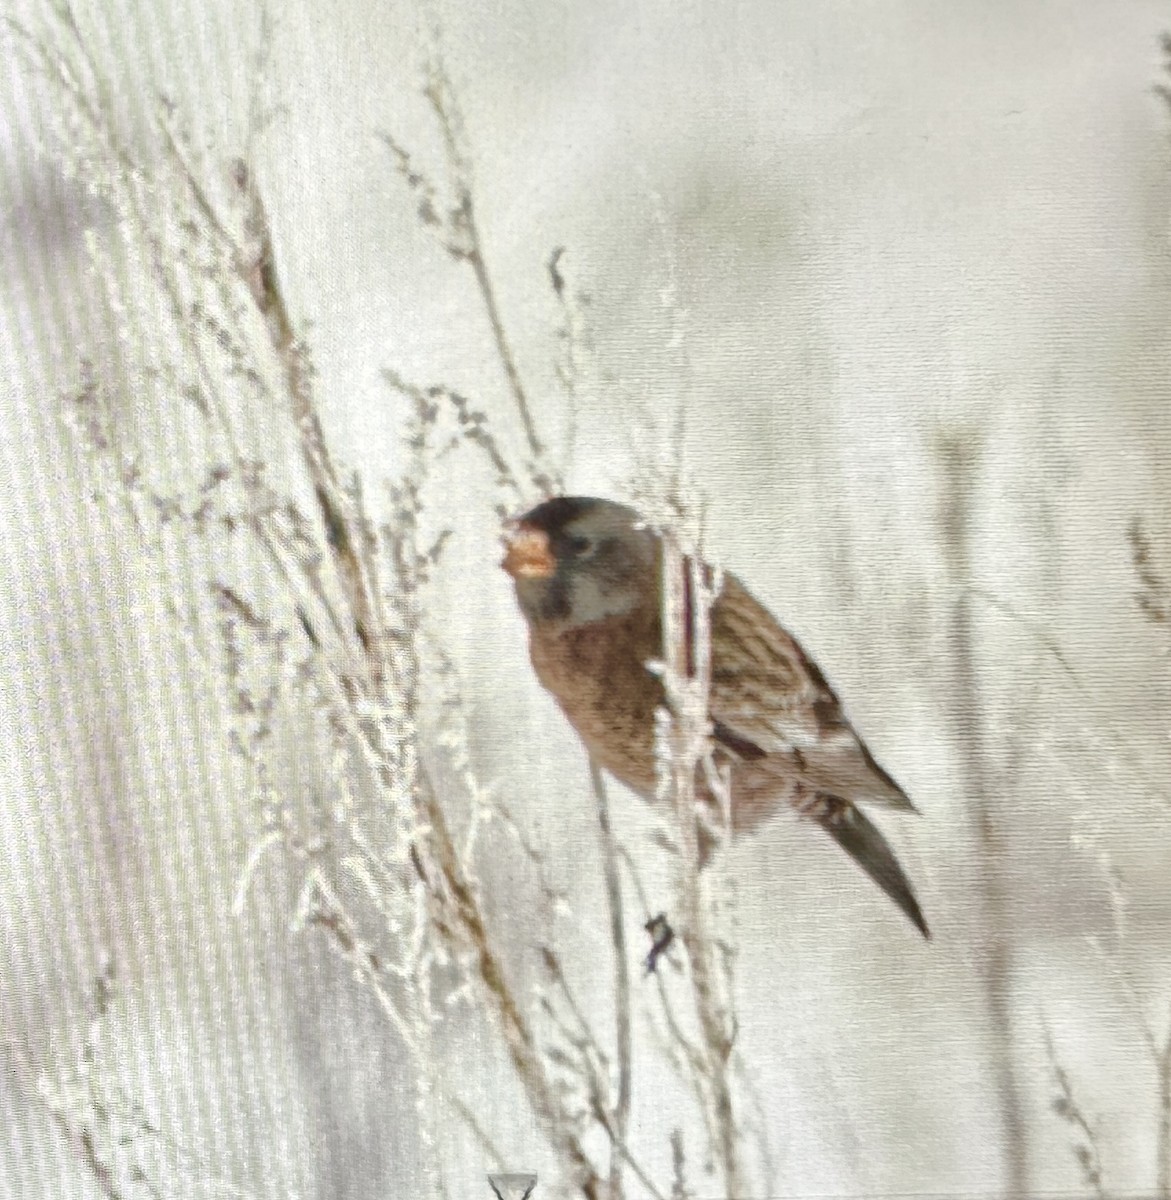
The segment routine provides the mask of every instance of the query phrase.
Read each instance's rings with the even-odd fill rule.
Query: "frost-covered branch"
[[[1108,837],[1125,820],[1127,829],[1133,829],[1135,810],[1140,810],[1147,836],[1170,836],[1167,793],[1148,774],[1129,730],[1121,729],[1099,708],[1100,699],[1051,632],[989,591],[972,586],[968,595],[1024,632],[1072,702],[1064,706],[1062,725],[1035,739],[1034,752],[1039,751],[1073,803],[1074,846],[1094,857],[1107,899],[1111,924],[1110,937],[1091,937],[1090,944],[1129,1013],[1142,1040],[1153,1085],[1151,1099],[1154,1151],[1153,1192],[1163,1200],[1171,1200],[1171,1010],[1164,1002],[1156,1014],[1143,997],[1136,955],[1149,967],[1149,953],[1130,942],[1128,882],[1109,848]],[[1107,1150],[1075,1094],[1071,1072],[1047,1026],[1042,1029],[1056,1091],[1052,1111],[1072,1129],[1071,1147],[1084,1183],[1100,1196],[1109,1195]],[[1157,544],[1137,517],[1128,525],[1127,538],[1137,585],[1134,598],[1138,613],[1156,635],[1165,637],[1171,602],[1166,566],[1158,561]],[[1126,807],[1101,805],[1102,794],[1126,797]]]
[[[701,836],[710,837],[698,803],[697,779],[716,774],[710,763],[709,697],[711,677],[710,611],[721,583],[695,552],[685,553],[671,528],[662,533],[662,612],[664,659],[661,668],[667,707],[658,713],[657,750],[659,800],[671,806],[679,848],[677,877],[679,936],[685,950],[700,1036],[690,1047],[709,1133],[720,1166],[725,1195],[739,1197],[747,1194],[739,1123],[734,1104],[732,1056],[736,1034],[730,971],[711,923],[711,916],[699,870],[708,850],[701,845]],[[724,796],[725,831],[728,807],[726,785],[716,793]]]
[[[66,410],[99,477],[101,501],[127,519],[162,577],[173,580],[176,626],[224,694],[228,745],[256,812],[256,838],[240,866],[235,911],[257,902],[266,866],[276,861],[294,886],[293,928],[320,937],[377,1006],[402,1053],[417,1103],[429,1191],[446,1191],[438,1138],[445,1114],[454,1113],[496,1166],[505,1166],[489,1122],[475,1115],[444,1060],[444,1034],[467,1007],[499,1036],[516,1086],[562,1170],[564,1186],[592,1200],[617,1200],[634,1191],[665,1200],[637,1138],[634,1107],[636,989],[620,841],[601,779],[594,776],[602,884],[614,969],[606,997],[614,1018],[607,1028],[576,994],[569,952],[555,930],[502,929],[486,890],[484,828],[502,829],[550,914],[563,915],[570,904],[502,794],[474,771],[458,674],[428,613],[453,518],[435,479],[450,448],[468,445],[490,463],[504,509],[560,489],[562,474],[540,432],[484,251],[459,113],[445,69],[432,59],[423,89],[444,141],[445,187],[435,185],[396,140],[386,139],[425,226],[437,232],[456,261],[470,266],[510,402],[499,410],[441,383],[416,384],[392,367],[385,374],[398,416],[406,465],[377,504],[331,450],[311,345],[289,300],[286,279],[298,266],[280,253],[256,155],[258,131],[270,110],[254,98],[245,154],[213,160],[187,129],[174,102],[160,98],[152,142],[145,149],[122,133],[106,82],[69,7],[59,4],[48,32],[15,31],[23,53],[62,99],[58,135],[64,158],[113,216],[112,234],[91,231],[87,244],[119,337],[119,362],[88,358]],[[664,647],[669,711],[665,747],[678,826],[680,938],[696,1030],[686,1030],[659,972],[654,980],[673,1053],[682,1054],[730,1195],[745,1195],[734,1099],[730,956],[710,924],[716,910],[699,875],[694,778],[706,755],[707,615],[712,577],[702,570],[687,583],[692,601]],[[557,370],[573,424],[585,338],[561,251],[553,253],[547,270],[562,319]],[[133,432],[122,401],[132,394],[174,443]],[[540,965],[544,979],[532,998],[518,990],[521,955]],[[679,1195],[687,1156],[681,1134],[671,1145]],[[260,582],[230,564],[258,560],[267,568]],[[686,645],[703,660],[699,671],[672,656]],[[519,441],[525,450],[519,469],[508,452]],[[597,914],[569,912],[590,925]]]

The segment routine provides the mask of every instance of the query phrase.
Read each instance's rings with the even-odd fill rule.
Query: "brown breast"
[[[650,799],[655,792],[654,715],[664,696],[660,681],[645,668],[647,661],[661,657],[658,613],[644,611],[607,619],[555,634],[537,627],[531,631],[530,650],[533,666],[542,685],[551,692],[595,760],[631,788]]]

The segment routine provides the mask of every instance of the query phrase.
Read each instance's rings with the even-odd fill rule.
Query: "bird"
[[[505,523],[503,568],[513,578],[518,605],[528,628],[530,659],[538,681],[554,698],[594,762],[647,801],[656,796],[655,712],[667,702],[662,675],[648,665],[662,661],[662,539],[634,508],[612,500],[583,496],[554,496]],[[730,826],[733,836],[750,833],[786,806],[827,833],[897,905],[925,938],[932,936],[914,891],[887,840],[862,809],[917,812],[907,794],[877,762],[847,718],[839,699],[814,661],[734,574],[724,571],[710,610],[709,740],[713,760],[730,774]],[[697,797],[715,805],[705,772],[697,770]]]

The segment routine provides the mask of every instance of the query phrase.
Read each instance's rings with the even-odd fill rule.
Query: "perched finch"
[[[665,703],[664,685],[647,663],[664,658],[661,617],[661,557],[659,540],[632,509],[610,501],[581,497],[555,497],[508,524],[504,568],[513,576],[519,605],[529,627],[531,660],[540,683],[551,693],[597,763],[647,800],[656,792],[655,710]],[[893,900],[926,938],[930,934],[912,889],[890,846],[859,806],[915,811],[909,799],[866,749],[817,666],[732,574],[724,574],[720,591],[711,607],[710,735],[715,761],[730,768],[732,832],[749,832],[786,804],[833,837]],[[702,771],[697,773],[697,794],[711,804],[714,800]]]

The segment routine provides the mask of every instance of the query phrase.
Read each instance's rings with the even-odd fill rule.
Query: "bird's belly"
[[[596,686],[579,687],[573,695],[554,693],[560,707],[582,740],[593,759],[622,782],[647,798],[654,798],[656,776],[654,738],[654,714],[659,702],[657,697],[646,698],[640,694],[643,689],[619,685],[606,687]]]

